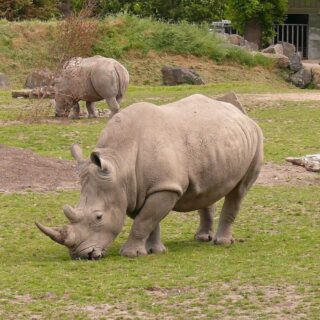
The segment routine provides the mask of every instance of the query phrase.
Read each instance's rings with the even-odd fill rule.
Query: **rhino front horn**
[[[51,228],[44,226],[41,224],[37,222],[35,222],[36,225],[39,229],[41,231],[46,235],[56,242],[63,245],[65,244],[66,237],[64,233],[62,228]]]

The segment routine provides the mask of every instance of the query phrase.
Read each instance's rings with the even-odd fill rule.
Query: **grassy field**
[[[220,247],[194,242],[193,236],[198,224],[197,213],[171,213],[162,223],[163,240],[169,251],[163,255],[152,255],[136,259],[127,259],[119,256],[118,252],[128,233],[131,223],[128,218],[125,227],[106,257],[100,261],[71,261],[66,249],[45,238],[34,226],[34,221],[38,220],[49,225],[58,225],[66,222],[61,209],[65,203],[76,204],[79,192],[22,193],[0,194],[0,319],[241,319],[319,319],[320,309],[320,278],[318,269],[320,264],[320,185],[306,187],[254,187],[245,200],[240,214],[234,226],[234,236],[239,240],[231,247]],[[49,102],[11,100],[9,92],[0,92],[0,143],[31,149],[40,154],[69,159],[69,146],[76,141],[81,142],[87,154],[94,147],[98,135],[106,123],[106,119],[73,121],[67,120],[58,122],[52,118],[53,110],[46,107]],[[245,104],[250,116],[257,120],[264,132],[266,160],[281,163],[286,156],[319,152],[320,130],[320,109],[314,101],[298,102],[271,102]],[[232,89],[239,93],[298,92],[284,84],[280,85],[252,83],[211,84],[201,87],[131,87],[122,107],[137,101],[145,100],[159,104],[169,102],[199,91],[210,96],[220,94]],[[28,116],[29,111],[39,111],[38,116]]]

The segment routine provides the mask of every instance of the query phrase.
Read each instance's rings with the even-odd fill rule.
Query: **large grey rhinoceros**
[[[101,56],[95,56],[87,58],[74,58],[66,62],[63,66],[59,75],[55,80],[54,84],[55,92],[55,108],[56,116],[68,116],[72,107],[74,111],[73,117],[78,119],[80,113],[79,100],[86,101],[86,105],[89,117],[95,117],[95,111],[94,102],[105,99],[111,110],[111,117],[119,111],[119,104],[128,86],[129,80],[129,74],[125,67],[115,60],[110,58],[106,58]]]
[[[51,228],[36,223],[40,230],[55,241],[68,247],[72,258],[98,259],[103,256],[123,227],[126,214],[134,220],[128,240],[123,246],[120,253],[124,256],[133,257],[162,252],[166,250],[160,239],[160,221],[172,210],[184,212],[198,210],[200,217],[200,225],[194,237],[200,241],[212,241],[216,244],[230,244],[234,242],[231,230],[231,226],[239,212],[241,201],[258,176],[263,160],[263,138],[261,130],[257,124],[232,104],[215,100],[202,95],[197,94],[160,107],[149,103],[135,103],[114,116],[102,133],[96,147],[88,160],[84,160],[79,146],[75,145],[70,149],[78,163],[80,172],[81,192],[80,200],[76,207],[64,206],[64,213],[71,223],[65,227]],[[214,204],[223,197],[225,198],[216,235],[212,235]]]

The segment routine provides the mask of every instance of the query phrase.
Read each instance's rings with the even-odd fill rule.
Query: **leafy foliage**
[[[176,22],[184,20],[197,23],[207,22],[211,22],[215,20],[219,20],[223,18],[226,5],[226,1],[212,0],[172,0],[168,1],[148,0],[149,1],[141,0],[136,1],[124,0],[96,0],[96,13],[103,15],[115,14],[121,12],[125,12],[142,17],[152,17],[154,18],[172,22]],[[85,0],[73,0],[73,7],[77,10],[83,8]]]
[[[227,15],[230,19],[235,27],[241,32],[244,32],[245,27],[249,20],[255,19],[260,22],[262,29],[263,42],[267,43],[271,40],[274,35],[274,24],[282,23],[285,17],[287,10],[288,4],[288,0],[228,0]]]
[[[58,15],[59,12],[57,8],[58,0],[1,0],[0,5],[0,17],[11,21],[14,20],[32,19],[36,18],[42,20],[47,20],[54,17]]]

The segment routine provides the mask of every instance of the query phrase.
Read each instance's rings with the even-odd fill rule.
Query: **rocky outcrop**
[[[10,82],[8,77],[5,74],[1,73],[0,74],[0,88],[6,88],[10,86]]]
[[[41,70],[37,70],[28,75],[25,83],[25,87],[31,89],[39,87],[52,86],[53,84],[54,77],[54,73],[49,70],[49,69],[46,68]]]
[[[163,83],[166,85],[172,86],[182,84],[186,84],[199,85],[204,84],[204,82],[199,75],[193,69],[176,67],[163,66],[161,70],[163,78]]]

